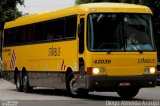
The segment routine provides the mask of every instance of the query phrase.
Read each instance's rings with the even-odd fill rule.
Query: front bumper
[[[119,84],[123,83],[125,83],[130,84],[125,86],[127,87],[133,87],[137,88],[150,87],[155,87],[156,83],[156,75],[143,75],[141,76],[87,76],[86,79],[87,84],[85,85],[87,85],[87,89],[89,89],[91,91],[116,91],[121,87],[123,87]]]

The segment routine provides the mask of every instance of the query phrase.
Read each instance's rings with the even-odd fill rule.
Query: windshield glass
[[[149,51],[154,50],[154,46],[153,39],[151,17],[150,15],[140,14],[120,14],[112,13],[114,14],[108,13],[110,14],[104,13],[96,13],[88,15],[88,28],[87,45],[89,50],[94,51]]]

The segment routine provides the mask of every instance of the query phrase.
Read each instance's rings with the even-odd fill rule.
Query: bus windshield
[[[88,24],[87,41],[87,45],[89,50],[92,51],[143,51],[148,51],[155,50],[155,45],[154,45],[152,28],[151,15],[143,14],[129,14],[104,13],[94,13],[88,15]]]

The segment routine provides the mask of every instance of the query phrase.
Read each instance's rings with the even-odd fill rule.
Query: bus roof
[[[45,21],[62,17],[73,15],[79,14],[83,14],[99,12],[103,12],[120,13],[137,13],[152,14],[152,12],[149,8],[145,6],[132,4],[120,3],[87,3],[89,4],[84,4],[71,7],[55,11],[42,12],[40,13],[28,15],[20,17],[13,21],[7,22],[6,21],[5,28],[6,29],[10,28],[34,23]]]

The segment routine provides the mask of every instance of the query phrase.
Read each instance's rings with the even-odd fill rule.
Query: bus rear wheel
[[[28,74],[26,73],[23,77],[23,91],[26,93],[32,92],[33,88],[34,87],[29,86]]]
[[[17,78],[16,83],[16,88],[18,92],[22,92],[22,88],[23,88],[21,81],[22,83],[22,81],[20,77],[20,73],[19,71],[16,75]]]
[[[117,91],[117,92],[119,96],[123,99],[131,99],[137,95],[139,91],[139,88],[122,88]]]

